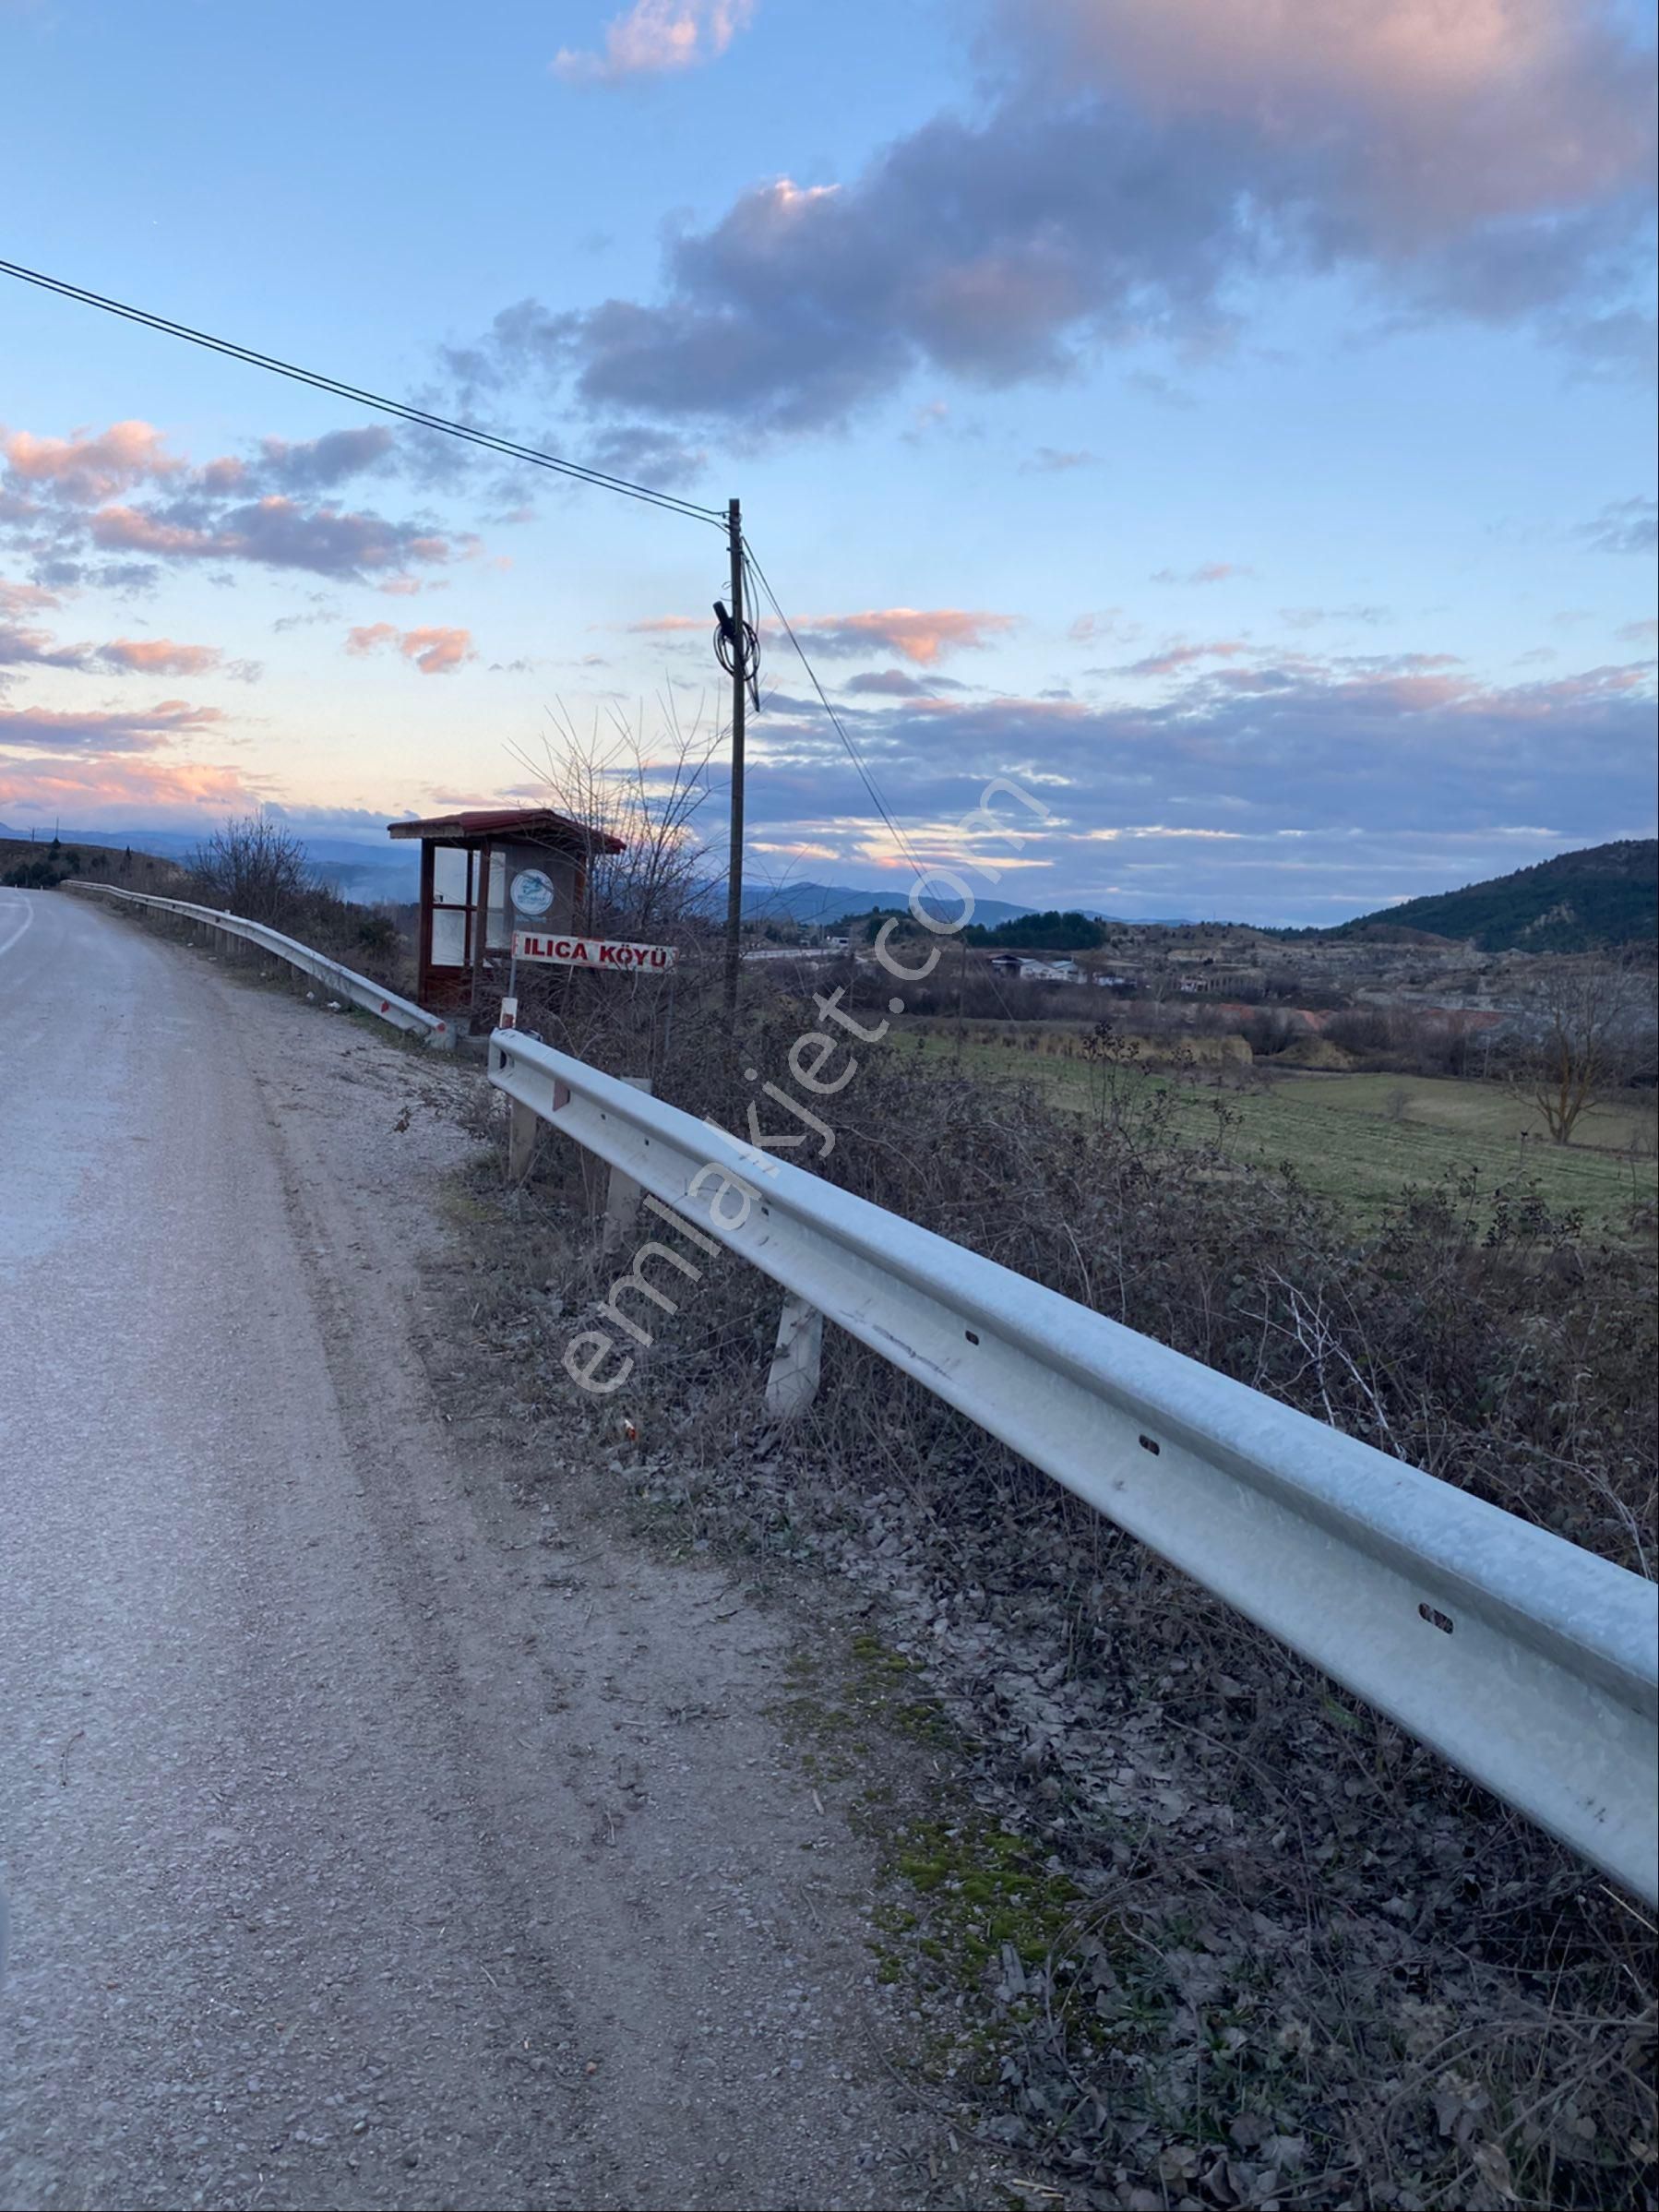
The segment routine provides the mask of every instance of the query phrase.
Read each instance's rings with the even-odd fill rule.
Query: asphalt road
[[[462,1076],[295,999],[229,980],[207,959],[66,894],[0,893],[0,1880],[11,1898],[11,1961],[0,1999],[0,2204],[6,2206],[855,2206],[916,2203],[913,2120],[870,2056],[858,2012],[868,1963],[851,1906],[869,1870],[825,1818],[763,1716],[783,1649],[779,1632],[701,1575],[631,1558],[456,1457],[418,1357],[424,1279],[412,1261],[437,1178],[467,1150],[442,1094]]]

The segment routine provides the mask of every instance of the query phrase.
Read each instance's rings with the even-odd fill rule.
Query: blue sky
[[[1653,826],[1651,9],[1574,0],[961,0],[894,7],[727,0],[453,10],[0,0],[5,257],[266,350],[718,504],[741,494],[749,534],[912,850],[948,865],[972,856],[956,828],[991,776],[1023,778],[1051,813],[995,890],[1032,903],[1317,922]],[[167,828],[278,805],[301,827],[376,837],[390,815],[519,795],[555,724],[630,723],[658,757],[668,714],[712,741],[722,709],[704,620],[723,582],[720,537],[682,518],[468,459],[327,399],[6,281],[0,300],[0,821]],[[766,711],[752,733],[750,869],[779,879],[899,883],[904,864],[774,628],[764,634]],[[724,776],[716,751],[703,827],[718,845]]]

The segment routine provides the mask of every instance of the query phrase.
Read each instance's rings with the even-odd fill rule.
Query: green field
[[[1655,1108],[1652,1094],[1629,1094],[1584,1116],[1569,1148],[1550,1144],[1540,1116],[1506,1086],[1475,1081],[1382,1073],[1283,1072],[1270,1073],[1263,1088],[1217,1090],[1213,1081],[1180,1081],[1160,1074],[1126,1075],[1126,1082],[1175,1091],[1177,1126],[1198,1139],[1213,1134],[1218,1097],[1238,1119],[1229,1142],[1241,1157],[1270,1166],[1289,1162],[1309,1188],[1340,1201],[1358,1225],[1373,1220],[1384,1205],[1412,1185],[1436,1185],[1449,1173],[1476,1167],[1485,1190],[1535,1181],[1552,1209],[1581,1213],[1588,1226],[1617,1226],[1635,1198],[1652,1203],[1659,1192]],[[1087,1110],[1092,1075],[1083,1062],[969,1042],[962,1047],[961,1066],[976,1076],[1033,1083],[1059,1105]],[[899,1046],[940,1066],[955,1063],[955,1043],[946,1034],[913,1032]]]

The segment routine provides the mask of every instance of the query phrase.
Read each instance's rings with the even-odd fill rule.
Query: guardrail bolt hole
[[[1141,1448],[1154,1455],[1158,1455],[1161,1452],[1161,1445],[1154,1440],[1144,1433],[1140,1435],[1138,1441]]]
[[[1425,1602],[1419,1604],[1417,1610],[1423,1620],[1447,1634],[1454,1633],[1454,1623],[1451,1618]]]
[[[967,1342],[977,1345],[980,1342],[979,1334],[971,1329],[965,1329],[964,1333]]]

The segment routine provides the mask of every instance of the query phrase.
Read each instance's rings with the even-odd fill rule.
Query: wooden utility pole
[[[744,588],[743,540],[739,499],[732,498],[728,505],[728,532],[730,556],[732,693],[730,811],[724,998],[728,1017],[734,1017],[737,1006],[741,962],[746,719],[748,659]]]

